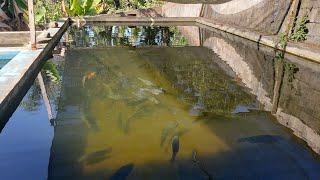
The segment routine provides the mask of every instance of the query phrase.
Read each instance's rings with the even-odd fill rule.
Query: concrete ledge
[[[304,124],[301,120],[291,115],[284,113],[282,109],[280,108],[278,108],[277,112],[275,115],[279,123],[289,128],[293,131],[293,134],[305,141],[311,149],[315,151],[318,154],[320,154],[320,135],[316,133],[313,129]]]
[[[132,22],[137,23],[142,22],[149,23],[153,23],[158,22],[156,23],[165,22],[196,22],[196,17],[113,17],[102,15],[100,16],[88,16],[78,20],[77,18],[73,19],[75,22],[81,20],[79,21],[92,22],[112,22],[116,23],[123,22]]]
[[[0,47],[5,47],[14,46],[12,47],[22,46],[26,45],[30,40],[30,32],[28,31],[14,31],[12,32],[0,32]],[[37,31],[37,35],[39,35],[43,32],[41,31]]]
[[[39,49],[34,51],[30,50],[23,50],[16,56],[6,65],[0,70],[0,132],[3,128],[28,90],[31,85],[33,84],[34,80],[45,62],[52,54],[52,51],[59,41],[60,39],[71,23],[71,19],[68,19],[61,28],[55,28],[51,30],[49,29],[50,32],[55,33],[53,37],[49,43],[45,45],[44,49]]]
[[[188,22],[174,22],[170,21],[166,22],[158,22],[156,21],[152,23],[152,22],[117,22],[110,22],[102,21],[96,22],[92,21],[88,21],[84,23],[86,24],[93,25],[98,25],[115,26],[197,26],[195,20],[193,23],[192,21]]]
[[[107,15],[99,15],[97,16],[86,16],[82,18],[76,18],[72,19],[77,23],[80,24],[102,23],[116,25],[170,25],[170,23],[176,23],[173,25],[194,25],[198,24],[210,27],[232,34],[270,47],[283,50],[277,47],[278,41],[278,36],[268,36],[259,34],[255,32],[223,24],[219,24],[211,19],[200,17],[127,17],[114,17]],[[320,47],[309,47],[296,43],[289,42],[287,45],[286,50],[287,53],[301,57],[315,62],[320,63]],[[188,22],[190,24],[184,24]]]
[[[268,46],[274,48],[283,50],[277,47],[278,38],[275,36],[264,36],[259,34],[255,32],[245,30],[233,27],[227,25],[221,24],[216,23],[211,20],[204,18],[197,18],[196,21],[197,23],[211,27],[240,37]],[[286,49],[286,53],[288,53],[307,59],[315,62],[320,63],[320,49],[318,48],[310,48],[306,47],[293,43],[289,42],[287,45]]]

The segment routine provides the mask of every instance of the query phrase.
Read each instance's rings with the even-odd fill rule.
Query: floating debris
[[[146,91],[154,95],[158,95],[162,93],[163,93],[163,91],[160,87],[160,89],[154,88],[141,88],[142,91]]]

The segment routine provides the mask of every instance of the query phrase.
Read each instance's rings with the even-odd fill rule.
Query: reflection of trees
[[[42,73],[43,71],[46,76],[47,77],[53,82],[58,83],[60,80],[61,79],[60,74],[58,70],[56,65],[52,62],[51,61],[47,61],[42,68]]]
[[[43,75],[45,88],[49,99],[52,105],[55,107],[57,106],[60,95],[61,79],[60,75],[62,70],[61,67],[56,65],[52,60],[48,60],[44,66],[42,70],[43,74],[45,74],[45,75],[44,77]],[[39,107],[41,104],[42,95],[41,94],[41,90],[39,84],[40,83],[36,80],[27,93],[23,99],[20,105],[24,110],[29,111],[37,111]]]
[[[59,58],[64,58],[59,56],[54,56],[54,58],[52,59],[47,60],[46,64],[43,66],[42,70],[41,70],[45,88],[46,93],[48,97],[50,103],[51,109],[55,112],[59,102],[60,97],[61,85],[62,84],[61,77],[63,72],[64,62],[63,60],[59,60]]]
[[[74,28],[76,27],[71,28],[70,33],[69,42],[71,39],[71,46],[88,47],[96,46],[100,47],[111,46],[130,46],[149,45],[172,46],[183,46],[187,45],[187,40],[181,34],[176,27],[166,27],[134,26],[107,26],[99,25],[91,26],[87,25],[79,29]]]
[[[25,111],[37,111],[39,107],[41,104],[41,91],[39,86],[37,82],[35,82],[31,87],[23,99],[20,105]]]
[[[169,30],[170,34],[170,38],[171,46],[184,46],[188,45],[188,41],[187,40],[179,31],[177,27],[170,27]]]

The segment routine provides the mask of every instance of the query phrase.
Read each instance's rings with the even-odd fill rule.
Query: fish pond
[[[278,106],[284,114],[295,117],[317,130],[319,126],[319,89],[320,65],[295,57],[288,57],[282,60],[285,68],[280,90],[275,92],[275,85],[279,80],[275,72],[279,64],[274,51],[237,37],[203,27],[191,26],[116,26],[100,24],[94,24],[78,28],[72,27],[65,35],[67,50],[63,59],[48,61],[42,73],[47,94],[55,120],[49,120],[38,81],[35,82],[16,111],[0,134],[0,172],[8,178],[19,179],[19,174],[10,173],[10,169],[17,163],[22,175],[31,179],[160,179],[320,179],[320,159],[305,142],[296,137],[289,129],[279,123],[270,112],[274,106],[273,99],[275,93],[279,93]],[[22,156],[23,151],[28,151]]]

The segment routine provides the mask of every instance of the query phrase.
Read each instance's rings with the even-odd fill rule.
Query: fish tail
[[[175,162],[176,156],[176,154],[174,152],[171,157],[170,163],[171,161],[171,163]]]

